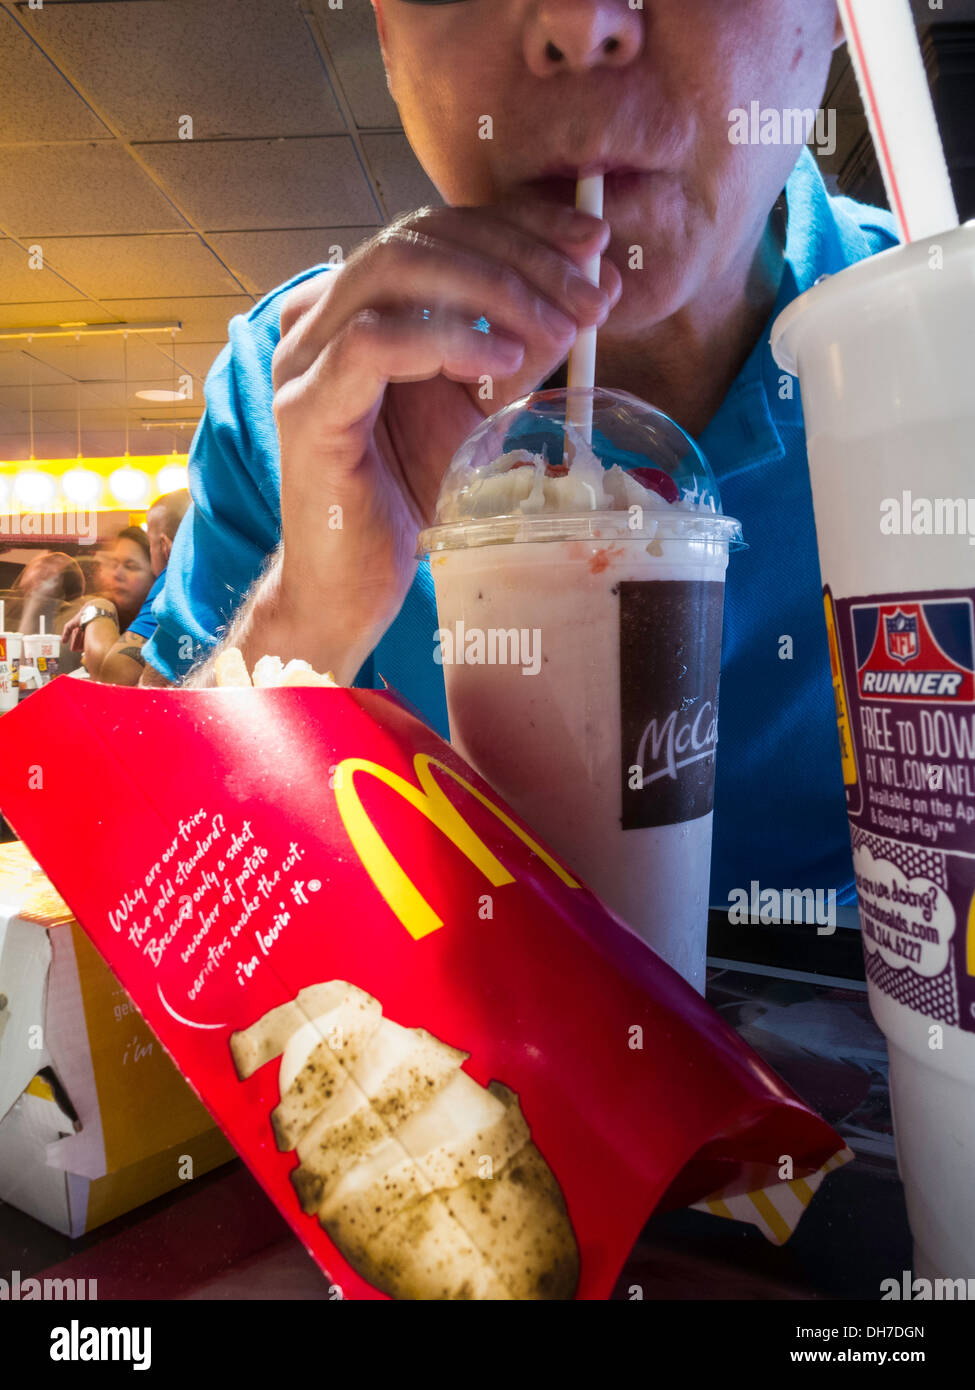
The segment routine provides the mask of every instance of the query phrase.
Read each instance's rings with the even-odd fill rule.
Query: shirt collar
[[[722,404],[702,435],[701,446],[722,477],[784,457],[785,449],[780,433],[781,426],[803,427],[803,417],[797,379],[782,371],[773,359],[769,343],[770,331],[777,316],[800,294],[811,288],[824,273],[830,273],[869,253],[868,242],[850,218],[845,218],[842,230],[812,152],[804,147],[785,188],[787,224],[783,271],[774,307],[760,336]]]

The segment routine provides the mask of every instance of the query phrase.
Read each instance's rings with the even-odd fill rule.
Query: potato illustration
[[[231,1052],[241,1081],[278,1056],[280,1101],[270,1116],[278,1147],[298,1154],[292,1181],[303,1211],[316,1217],[345,1257],[365,1279],[395,1299],[571,1299],[578,1280],[578,1250],[559,1184],[532,1140],[515,1094],[496,1081],[484,1088],[460,1068],[468,1056],[420,1028],[407,1028],[383,1017],[379,1001],[347,982],[333,981],[309,987],[230,1038]]]

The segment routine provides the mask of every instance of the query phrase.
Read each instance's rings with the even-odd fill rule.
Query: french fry
[[[242,653],[238,648],[229,648],[219,653],[215,661],[215,679],[218,687],[251,687],[251,682]]]
[[[320,673],[316,671],[306,662],[292,659],[284,669],[277,683],[280,686],[310,686],[337,687],[338,683],[331,673]]]
[[[253,682],[256,687],[264,688],[277,686],[280,682],[281,674],[284,668],[281,658],[277,656],[265,655],[258,660],[253,669]]]
[[[215,678],[217,687],[247,687],[266,688],[289,687],[326,687],[337,688],[339,684],[331,673],[320,673],[314,670],[308,662],[301,659],[292,659],[285,665],[280,657],[275,655],[265,655],[258,660],[253,669],[253,682],[248,674],[242,652],[237,648],[227,648],[218,655],[215,662]]]

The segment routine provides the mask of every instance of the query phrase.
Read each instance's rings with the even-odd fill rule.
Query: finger
[[[485,227],[502,228],[507,227],[533,240],[541,241],[577,262],[605,250],[611,235],[610,223],[580,210],[545,200],[532,199],[473,207],[433,207],[421,209],[401,220],[411,227],[453,240],[458,226],[474,234]]]
[[[588,258],[605,250],[610,238],[609,223],[588,213],[544,200],[522,201],[485,207],[423,208],[402,218],[392,226],[407,225],[417,230],[440,231],[458,219],[464,219],[474,225],[488,217],[520,228],[523,232],[548,243],[580,265]],[[305,280],[284,298],[280,316],[280,333],[283,338],[301,318],[315,307],[323,296],[327,297],[334,287],[334,273]]]
[[[610,307],[604,291],[591,284],[570,261],[545,245],[502,223],[466,229],[478,245],[472,246],[431,237],[423,232],[403,229],[373,244],[367,253],[338,272],[328,294],[298,322],[276,348],[273,366],[275,385],[305,371],[344,322],[367,308],[411,304],[439,309],[476,320],[488,311],[492,326],[527,343],[543,338],[547,346],[569,345],[579,327],[600,325]]]
[[[275,395],[274,413],[283,436],[289,431],[291,418],[300,432],[312,420],[317,443],[326,444],[345,435],[370,417],[389,383],[426,380],[443,374],[458,382],[474,382],[486,375],[503,379],[518,370],[524,360],[525,345],[509,335],[494,332],[486,334],[474,328],[469,320],[441,310],[426,319],[412,310],[361,310],[330,340],[305,374],[284,384]],[[347,451],[333,451],[333,457],[347,452],[354,463],[362,449],[359,441],[350,441]]]

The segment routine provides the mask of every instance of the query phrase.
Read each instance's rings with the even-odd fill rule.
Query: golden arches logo
[[[346,758],[337,766],[334,781],[337,807],[356,852],[381,896],[414,939],[419,939],[444,925],[387,847],[364,808],[356,785],[356,774],[367,774],[378,779],[431,821],[474,864],[494,888],[513,882],[514,878],[471,827],[433,777],[432,768],[438,769],[471,794],[537,855],[569,888],[581,887],[561,865],[499,807],[463,777],[432,755],[418,754],[413,758],[418,787],[384,766],[362,758]]]

